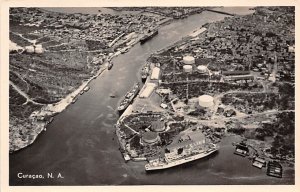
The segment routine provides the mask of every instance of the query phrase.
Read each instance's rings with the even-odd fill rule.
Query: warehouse
[[[151,78],[151,80],[158,80],[159,78],[160,72],[160,68],[156,67],[154,67],[152,71]]]

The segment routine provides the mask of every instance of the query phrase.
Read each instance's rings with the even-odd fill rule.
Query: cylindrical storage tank
[[[35,44],[35,48],[42,48],[42,45],[41,44],[37,44],[36,46]]]
[[[156,120],[158,121],[153,121],[151,124],[151,130],[154,132],[160,132],[165,130],[165,125],[164,121]]]
[[[44,49],[40,47],[36,47],[35,49],[35,53],[38,53],[39,54],[44,52]]]
[[[184,57],[183,58],[183,63],[188,65],[195,64],[195,58],[191,56],[186,56]]]
[[[198,98],[199,102],[199,105],[202,107],[210,107],[214,105],[214,100],[212,96],[207,95],[203,95]]]
[[[34,51],[34,47],[32,46],[26,46],[25,49],[27,53],[33,53]]]
[[[158,134],[154,132],[150,132],[152,131],[148,132],[145,132],[142,136],[142,141],[147,144],[153,144],[158,142],[159,140]]]
[[[185,65],[183,66],[184,72],[192,72],[192,65]]]
[[[204,73],[207,72],[207,67],[204,65],[199,65],[197,68],[197,69],[200,73]]]

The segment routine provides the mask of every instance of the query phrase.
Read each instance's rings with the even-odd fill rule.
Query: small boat
[[[115,98],[116,97],[116,93],[114,92],[110,94],[111,99],[112,98]]]
[[[77,100],[78,98],[74,98],[72,101],[73,105]]]
[[[109,62],[108,65],[108,70],[109,70],[113,67],[113,63],[111,62]]]
[[[130,156],[126,153],[125,152],[123,153],[122,154],[126,163],[127,162],[130,160]]]
[[[87,86],[83,89],[83,91],[87,91],[91,88]]]

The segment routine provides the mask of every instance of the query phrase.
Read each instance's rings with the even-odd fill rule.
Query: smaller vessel
[[[72,104],[74,104],[77,100],[79,98],[75,98],[72,100]]]
[[[87,86],[82,90],[86,92],[91,88]]]
[[[143,38],[140,39],[140,43],[142,44],[146,42],[148,40],[152,38],[156,35],[158,34],[158,30],[156,29],[152,30],[148,30],[147,34],[144,35]]]
[[[123,54],[129,51],[130,48],[128,47],[126,47],[120,50],[121,54]]]
[[[124,98],[121,102],[118,107],[118,111],[121,112],[122,112],[126,109],[136,96],[138,93],[140,89],[139,83],[135,83],[132,89],[126,93],[125,97]]]
[[[141,76],[142,82],[145,82],[147,78],[147,77],[149,74],[149,69],[150,71],[149,67],[150,63],[147,62],[144,66],[141,71]]]
[[[108,70],[109,70],[113,67],[113,63],[111,62],[109,62],[108,65]]]
[[[110,97],[113,98],[117,97],[116,96],[116,92],[114,90],[111,94],[110,92]]]
[[[130,160],[130,156],[125,152],[123,153],[122,154],[126,163],[127,162]]]

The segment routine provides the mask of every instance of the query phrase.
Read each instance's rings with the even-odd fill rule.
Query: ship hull
[[[108,64],[108,70],[111,70],[113,66],[111,63],[109,66]]]
[[[143,83],[145,83],[145,82],[147,78],[147,76],[142,76],[142,78],[141,78]]]
[[[140,89],[138,83],[137,85],[138,87],[134,90],[132,90],[126,93],[129,94],[127,93],[132,92],[132,96],[129,98],[128,98],[127,102],[122,104],[122,105],[120,104],[117,109],[120,115],[121,114],[122,114],[133,101],[136,96],[137,96]]]
[[[204,152],[196,155],[184,158],[173,162],[161,164],[162,165],[152,166],[147,166],[148,164],[145,166],[145,170],[148,171],[160,170],[169,168],[177,166],[183,164],[200,159],[210,155],[216,152],[219,149],[213,149],[207,152]]]
[[[147,41],[152,38],[156,35],[158,34],[158,30],[157,30],[152,33],[153,34],[148,35],[140,40],[140,43],[143,44]]]

